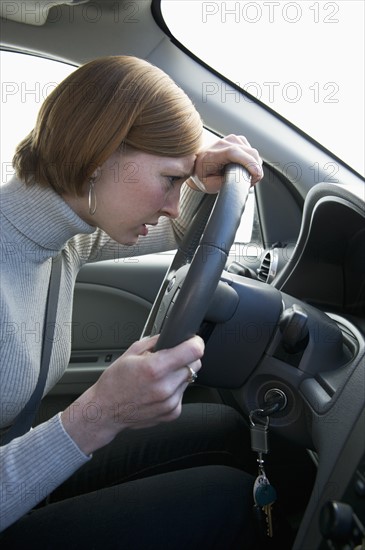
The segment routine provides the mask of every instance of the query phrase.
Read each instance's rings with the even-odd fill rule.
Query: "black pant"
[[[252,477],[242,470],[251,459],[247,430],[242,418],[230,407],[212,404],[184,405],[182,416],[176,421],[150,429],[124,431],[108,446],[94,453],[93,458],[50,495],[45,505],[32,511],[2,533],[1,548],[70,549],[138,549],[250,548],[252,540]]]

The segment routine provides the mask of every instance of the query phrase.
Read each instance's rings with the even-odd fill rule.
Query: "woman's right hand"
[[[159,336],[138,340],[100,376],[99,380],[83,394],[62,413],[61,418],[64,428],[83,452],[89,454],[110,442],[121,431],[127,428],[138,429],[152,426],[162,422],[172,421],[180,415],[183,394],[188,384],[189,371],[187,364],[196,372],[201,368],[201,358],[204,352],[204,343],[200,337],[195,336],[173,348],[152,352]]]

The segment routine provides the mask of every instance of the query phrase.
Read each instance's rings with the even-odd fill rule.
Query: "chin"
[[[125,246],[135,246],[137,243],[139,239],[139,236],[134,236],[136,237],[125,238],[117,241],[122,245]]]

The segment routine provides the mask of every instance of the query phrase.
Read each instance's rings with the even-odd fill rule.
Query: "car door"
[[[139,339],[155,297],[171,260],[171,254],[156,254],[147,256],[118,259],[88,264],[81,269],[75,287],[72,326],[72,351],[68,369],[52,393],[75,395],[82,393],[90,384],[94,383],[104,368],[108,366],[134,342]]]

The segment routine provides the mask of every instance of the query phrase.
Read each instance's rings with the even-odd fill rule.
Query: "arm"
[[[58,415],[38,426],[23,436],[15,439],[6,445],[0,448],[0,467],[1,473],[0,496],[0,532],[8,527],[41,501],[53,490],[64,481],[90,458],[84,455],[65,431]]]
[[[110,442],[117,434],[127,428],[138,429],[173,420],[180,415],[182,398],[187,382],[188,372],[185,365],[190,364],[195,371],[200,370],[204,344],[198,336],[174,348],[152,353],[158,336],[136,342],[102,374],[98,381],[63,412],[0,448],[1,483],[0,488],[0,531],[8,527],[36,505],[91,458],[89,454]]]
[[[197,372],[201,367],[200,359],[203,355],[204,345],[200,337],[196,336],[174,348],[152,352],[158,338],[158,335],[151,338],[145,338],[136,342],[102,374],[99,380],[62,413],[61,418],[65,429],[82,451],[87,454],[108,444],[120,432],[127,428],[139,429],[153,426],[161,422],[172,421],[180,415],[183,394],[188,384],[188,364]],[[95,415],[91,418],[84,414],[92,402]]]

